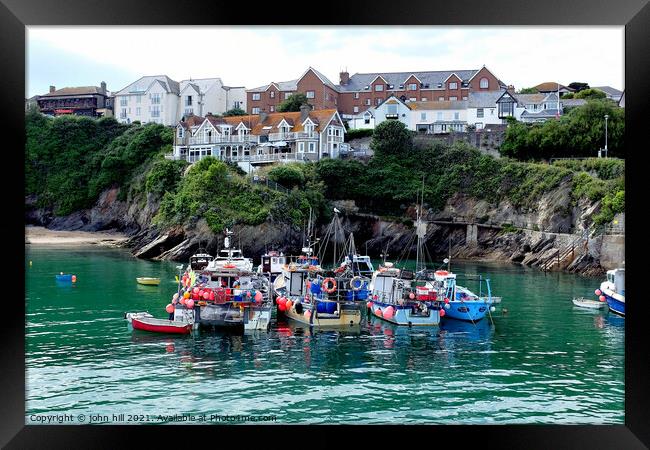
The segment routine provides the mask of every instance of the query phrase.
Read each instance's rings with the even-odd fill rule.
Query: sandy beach
[[[31,226],[25,226],[25,244],[36,245],[98,245],[117,246],[125,241],[129,238],[121,233],[111,232],[96,232],[74,231],[64,231],[50,230],[43,227]]]

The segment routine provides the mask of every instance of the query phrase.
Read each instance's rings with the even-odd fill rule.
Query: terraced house
[[[300,78],[291,81],[275,82],[247,91],[248,113],[275,112],[279,104],[295,92],[304,93],[316,109],[327,108],[336,108],[342,115],[342,119],[353,119],[371,108],[376,107],[393,95],[403,102],[458,101],[467,100],[470,92],[485,92],[498,91],[507,87],[489,69],[457,70],[406,72],[357,73],[351,76],[347,71],[339,73],[339,82],[337,86],[316,69],[310,67]]]
[[[325,158],[338,158],[347,145],[343,143],[345,129],[339,113],[334,109],[311,110],[309,106],[303,105],[300,112],[264,113],[254,115],[223,117],[208,116],[204,117],[193,116],[184,121],[179,121],[176,128],[173,154],[167,155],[167,159],[183,159],[193,163],[207,156],[212,156],[225,161],[237,162],[243,169],[248,171],[257,166],[277,162],[290,162],[315,161]]]
[[[137,121],[144,123],[153,122],[173,126],[182,118],[191,115],[220,114],[234,108],[245,109],[245,88],[225,86],[220,78],[193,79],[177,82],[164,75],[143,77],[115,93],[115,115],[118,121],[125,123],[130,123]]]

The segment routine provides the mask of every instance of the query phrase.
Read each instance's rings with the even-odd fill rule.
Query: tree
[[[291,190],[293,187],[302,185],[305,181],[304,174],[298,164],[283,164],[276,167],[271,170],[268,175],[270,179]]]
[[[528,88],[523,88],[518,92],[521,94],[533,94],[538,93],[538,91],[535,87],[532,87]]]
[[[278,106],[277,111],[280,112],[295,112],[300,111],[300,107],[305,104],[309,104],[308,100],[305,94],[301,93],[297,93],[291,95]]]
[[[576,93],[590,88],[588,84],[587,83],[579,82],[573,82],[568,85],[569,88],[574,89]]]
[[[412,148],[413,144],[412,134],[401,121],[394,120],[388,120],[379,124],[374,130],[370,146],[377,156],[403,156]]]
[[[247,115],[246,111],[245,111],[240,108],[234,108],[227,111],[223,114],[224,117],[235,116],[240,116]]]
[[[573,99],[575,96],[575,94],[571,92],[567,93],[565,93],[561,95],[561,99]]]
[[[597,89],[590,88],[581,91],[576,94],[574,98],[581,99],[601,99],[606,98],[606,94],[604,92]]]

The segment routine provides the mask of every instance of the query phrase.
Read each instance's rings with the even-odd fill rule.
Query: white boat
[[[610,311],[620,315],[625,316],[625,269],[623,268],[612,269],[607,271],[607,280],[600,284],[600,289],[596,290],[596,295],[604,298],[608,305]]]
[[[607,303],[599,301],[586,299],[582,297],[578,298],[573,298],[572,301],[574,305],[580,307],[584,308],[597,309],[601,309],[607,306]]]
[[[270,274],[272,282],[281,272],[282,274],[283,267],[287,262],[287,258],[282,252],[278,253],[277,251],[270,251],[261,256],[261,264],[257,268],[257,274]]]
[[[226,229],[226,236],[224,239],[224,247],[215,258],[211,260],[203,270],[211,272],[220,271],[224,269],[232,269],[249,272],[253,272],[253,263],[251,259],[244,257],[240,249],[230,248],[230,236],[234,233]]]

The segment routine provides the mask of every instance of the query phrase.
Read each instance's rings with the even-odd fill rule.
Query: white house
[[[374,129],[375,125],[374,107],[371,107],[366,110],[355,115],[349,116],[347,122],[349,129]]]
[[[292,162],[317,161],[326,158],[336,158],[349,147],[344,141],[345,129],[341,118],[336,109],[312,110],[305,104],[300,112],[264,113],[257,115],[222,117],[208,116],[204,117],[192,116],[177,123],[173,153],[165,157],[169,159],[183,159],[193,163],[207,156],[212,156],[222,160],[236,162],[245,170],[251,170],[261,165],[279,162]]]
[[[144,123],[154,122],[166,125],[174,125],[181,119],[192,114],[196,115],[221,114],[233,108],[246,109],[246,93],[244,87],[234,87],[224,86],[220,78],[211,78],[195,80],[184,80],[179,83],[164,75],[143,77],[115,93],[115,115],[118,121],[125,123],[131,123],[137,121]]]
[[[184,116],[192,114],[202,116],[212,114],[221,114],[233,108],[246,109],[246,91],[244,87],[234,87],[224,86],[220,78],[206,78],[208,79],[186,80],[180,81],[180,104],[178,121]]]
[[[470,92],[467,104],[467,124],[475,126],[476,130],[484,129],[486,125],[499,124],[503,124],[503,119],[499,118],[497,100],[503,95],[504,91],[487,91],[485,92]]]
[[[455,131],[460,132],[465,131],[467,123],[467,101],[439,101],[411,102],[407,104],[410,109],[410,118],[408,128],[422,133],[428,134],[445,133]]]
[[[123,123],[130,123],[137,121],[144,123],[152,122],[167,125],[171,125],[175,123],[178,117],[179,89],[179,84],[165,75],[159,76],[146,76],[141,78],[115,93],[114,108],[116,119]]]
[[[524,122],[542,122],[552,118],[560,117],[563,113],[563,102],[571,103],[571,106],[579,106],[582,102],[571,101],[571,99],[563,100],[559,99],[557,92],[530,94],[519,94],[508,91],[504,91],[497,101],[498,114],[499,118],[504,119],[508,117],[513,117],[518,120]]]
[[[375,121],[375,125],[378,125],[386,120],[398,120],[403,123],[408,129],[410,124],[410,115],[411,109],[405,102],[394,96],[390,96],[376,107],[374,111]]]

